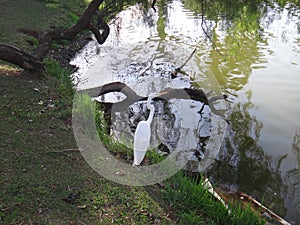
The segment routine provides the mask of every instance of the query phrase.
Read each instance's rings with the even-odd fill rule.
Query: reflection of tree
[[[258,33],[260,28],[259,23],[259,19],[261,16],[259,5],[246,1],[241,2],[239,1],[207,1],[203,0],[199,1],[191,0],[193,1],[185,1],[184,6],[197,14],[201,14],[202,22],[202,28],[205,34],[210,36],[214,49],[211,50],[209,54],[209,60],[206,60],[205,66],[216,78],[218,82],[223,88],[232,93],[241,89],[247,83],[252,70],[252,64],[259,63],[261,56],[258,46],[259,37]],[[203,67],[200,71],[207,73]],[[205,21],[214,21],[212,24]],[[200,83],[207,83],[205,80]],[[220,36],[220,32],[225,34]]]
[[[265,16],[269,14],[277,4],[272,4],[263,0],[250,1],[250,0],[241,1],[227,0],[218,0],[214,1],[204,0],[192,0],[184,2],[184,7],[198,14],[202,15],[202,19],[209,21],[215,21],[208,26],[204,26],[205,32],[210,35],[216,48],[210,51],[209,61],[205,63],[209,65],[209,70],[213,73],[222,87],[233,94],[236,91],[241,89],[247,83],[253,67],[264,62],[264,61],[259,45],[265,45],[266,40],[262,39],[261,33],[263,29],[261,23]],[[296,1],[280,1],[280,5],[284,5]],[[288,7],[291,12],[293,7]],[[225,35],[218,35],[223,32]]]
[[[166,36],[165,28],[166,24],[166,20],[168,16],[167,4],[165,3],[168,1],[164,0],[162,0],[158,2],[159,8],[158,14],[157,27],[158,34],[161,39],[161,40],[165,40]]]
[[[300,131],[295,133],[292,146],[293,146],[293,150],[295,154],[297,157],[299,169],[300,169]]]
[[[148,5],[148,1],[146,0],[139,0],[141,1],[133,0],[104,0],[104,4],[103,5],[100,9],[100,12],[104,18],[104,16],[109,19],[115,18],[114,17],[115,15],[126,7],[126,6],[133,5],[139,2],[140,3],[141,3],[147,7],[149,7]]]
[[[252,65],[258,62],[261,57],[259,52],[258,43],[256,39],[242,35],[238,37],[233,34],[226,36],[223,42],[219,41],[216,34],[214,40],[218,48],[226,57],[226,58],[219,55],[217,51],[213,50],[210,53],[211,62],[208,62],[210,70],[216,78],[221,86],[228,90],[237,91],[244,87],[247,83],[252,71]],[[239,42],[248,43],[246,44],[240,45]]]
[[[240,28],[244,31],[256,31],[259,26],[259,20],[261,13],[265,11],[266,4],[263,4],[263,0],[255,0],[257,1],[249,0],[240,1],[230,0],[191,0],[184,3],[185,7],[198,14],[204,13],[205,18],[209,20],[213,20],[217,22],[221,21],[221,25],[225,28],[236,26],[238,23]],[[202,5],[204,8],[203,10]]]
[[[287,212],[296,214],[295,213],[300,211],[299,195],[300,191],[300,184],[296,183],[300,180],[299,169],[288,172],[287,176],[283,176],[282,171],[280,168],[281,163],[286,156],[282,156],[275,159],[265,154],[263,150],[257,143],[260,133],[263,124],[248,112],[251,107],[250,101],[246,103],[240,103],[235,106],[230,117],[231,121],[231,127],[228,131],[222,149],[222,154],[219,161],[209,172],[212,179],[219,183],[224,183],[236,185],[241,190],[252,195],[260,200],[264,199],[265,204],[274,203],[273,210],[281,215],[285,215],[284,209],[294,209]],[[215,21],[215,25],[206,27],[208,34],[213,34],[212,38],[218,50],[211,49],[204,66],[216,77],[220,85],[227,91],[234,95],[236,91],[241,90],[246,85],[254,67],[263,62],[262,47],[266,45],[267,40],[263,40],[261,34],[266,25],[261,23],[269,19],[269,13],[273,12],[272,17],[282,15],[274,12],[274,8],[279,6],[276,2],[273,6],[263,1],[230,1],[232,0],[219,1],[200,0],[185,2],[185,7],[199,14],[204,13],[204,19]],[[295,135],[294,140],[294,151],[297,154],[299,162],[299,136]],[[299,215],[286,215],[290,218],[295,218],[300,221]],[[286,6],[288,1],[281,1],[281,7]],[[205,5],[205,9],[201,9],[201,3],[204,1]],[[287,10],[292,13],[290,6]],[[267,22],[272,23],[272,19]],[[218,51],[222,52],[221,56]]]
[[[284,215],[284,207],[283,197],[284,189],[283,182],[280,175],[279,169],[282,158],[275,161],[270,157],[264,153],[263,149],[258,145],[256,141],[259,137],[260,131],[263,125],[256,117],[250,115],[249,110],[251,103],[244,104],[237,104],[233,109],[233,111],[230,117],[231,121],[231,125],[227,131],[218,161],[208,173],[213,181],[214,180],[218,183],[223,183],[236,186],[241,190],[251,195],[260,200],[264,199],[267,206],[269,202],[275,203],[272,207],[273,210],[279,214]],[[274,193],[280,194],[276,197]]]
[[[231,0],[190,0],[188,1],[184,1],[184,7],[198,14],[202,14],[204,12],[206,19],[211,20],[222,23],[223,28],[235,27],[239,27],[240,30],[244,32],[259,32],[260,26],[260,19],[269,12],[270,8],[271,9],[277,8],[277,4],[281,9],[285,7],[293,14],[296,15],[299,4],[299,0],[277,0],[273,1],[263,0],[245,0],[241,1]],[[204,6],[205,10],[203,10],[202,5]]]
[[[295,132],[295,133],[292,145],[293,151],[294,152],[297,159],[297,165],[295,169],[286,172],[284,179],[284,183],[287,185],[286,194],[285,204],[288,208],[292,208],[294,210],[289,210],[287,213],[286,217],[288,218],[292,218],[297,221],[300,221],[300,204],[299,200],[300,186],[300,182],[299,184],[300,178],[300,131]]]
[[[237,91],[244,87],[245,83],[246,85],[252,72],[252,65],[259,62],[262,56],[260,52],[259,53],[257,34],[256,32],[251,33],[252,29],[244,27],[242,21],[249,21],[251,24],[251,20],[246,19],[247,15],[245,12],[241,19],[237,19],[236,23],[234,27],[227,30],[227,34],[223,40],[218,40],[218,36],[215,31],[214,40],[217,44],[217,46],[222,53],[226,57],[220,57],[218,53],[214,50],[211,51],[210,56],[211,58],[210,69],[216,77],[220,85],[222,85],[225,89],[233,91]],[[257,18],[257,14],[252,14],[255,15],[251,18]],[[254,25],[252,25],[254,31],[257,27]],[[245,32],[246,29],[250,29],[250,32]]]

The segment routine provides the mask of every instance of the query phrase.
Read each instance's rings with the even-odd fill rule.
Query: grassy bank
[[[41,82],[28,80],[16,75],[1,75],[1,125],[0,156],[2,161],[0,172],[1,179],[0,196],[0,224],[28,224],[32,222],[36,224],[78,224],[82,223],[89,224],[109,224],[113,221],[123,224],[143,224],[152,223],[154,219],[159,218],[163,221],[165,216],[164,210],[154,201],[144,189],[138,189],[117,185],[106,180],[91,170],[76,148],[76,144],[72,134],[68,116],[59,107],[60,101],[55,88],[51,85],[56,81]],[[63,110],[71,110],[66,108]]]
[[[83,158],[77,148],[72,131],[71,122],[72,99],[74,94],[69,70],[60,67],[59,63],[47,57],[45,64],[49,76],[46,80],[32,79],[22,76],[20,70],[2,63],[0,67],[0,81],[1,85],[0,94],[0,156],[1,160],[0,175],[0,224],[258,224],[262,223],[253,214],[235,207],[231,209],[232,215],[200,185],[194,183],[179,173],[164,182],[164,187],[156,185],[145,187],[129,187],[116,184],[105,179],[92,170]],[[33,29],[40,31],[49,29],[53,26],[68,26],[84,9],[86,1],[55,0],[49,1],[30,0],[26,1],[17,0],[13,1],[0,0],[1,28],[0,42],[12,44],[29,51],[33,49],[35,41],[17,31],[22,28]]]

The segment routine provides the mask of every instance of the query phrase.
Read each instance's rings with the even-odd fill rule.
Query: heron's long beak
[[[161,91],[163,92],[158,92],[155,96],[155,97],[159,97],[159,96],[169,93],[166,91]]]

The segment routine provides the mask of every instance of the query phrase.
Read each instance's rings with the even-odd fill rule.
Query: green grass
[[[24,34],[19,32],[19,29],[27,29],[39,31],[39,32],[52,29],[51,27],[66,27],[73,22],[76,22],[77,16],[83,12],[86,6],[86,1],[82,0],[57,0],[57,1],[19,0],[10,1],[6,0],[0,0],[0,13],[1,17],[0,24],[0,42],[17,46],[25,50],[29,51],[34,48],[28,44],[27,40],[31,41],[32,38]]]
[[[177,212],[175,216],[179,218],[179,224],[195,224],[195,221],[199,220],[199,224],[229,224],[233,225],[244,224],[265,224],[265,221],[260,219],[248,208],[244,209],[237,204],[229,206],[229,210],[226,209],[222,203],[216,200],[208,190],[203,187],[202,184],[198,184],[194,182],[190,179],[184,176],[183,172],[180,172],[166,182],[166,187],[163,193],[163,197],[166,201],[170,203]]]
[[[56,109],[48,106],[51,104],[55,104],[57,101],[50,88],[41,82],[32,82],[26,79],[15,76],[5,76],[1,75],[1,96],[6,96],[1,101],[1,127],[6,128],[1,130],[1,157],[2,161],[1,170],[1,205],[0,209],[2,216],[0,221],[4,224],[14,224],[23,221],[28,224],[30,220],[40,222],[38,211],[45,215],[44,220],[49,215],[55,215],[59,218],[68,218],[73,217],[74,212],[69,214],[72,210],[62,199],[67,197],[69,193],[78,188],[80,183],[80,178],[76,177],[73,163],[67,159],[63,159],[69,156],[58,155],[46,152],[68,148],[72,148],[76,147],[73,137],[70,134],[70,127],[67,122],[58,118],[60,116],[54,116]],[[74,157],[80,158],[80,154],[75,152]],[[79,161],[77,166],[85,166]],[[51,222],[54,216],[49,218]]]
[[[57,86],[57,90],[59,93],[61,98],[63,98],[71,103],[73,99],[74,91],[74,85],[72,81],[72,75],[70,70],[65,68],[61,68],[59,62],[55,61],[56,60],[50,58],[46,58],[45,60],[44,58],[44,64],[46,68],[46,73],[55,79],[51,80],[56,83],[51,85],[54,85],[52,86],[59,85]]]
[[[60,106],[67,100],[59,96],[63,96],[64,92],[58,91],[55,80],[60,80],[56,77],[50,77],[47,81],[31,80],[15,75],[9,76],[0,74],[1,87],[0,93],[1,99],[0,104],[1,128],[0,143],[0,156],[2,160],[0,171],[0,224],[27,224],[31,222],[39,224],[67,224],[72,223],[99,224],[109,224],[113,221],[120,224],[153,224],[155,220],[163,221],[167,224],[168,220],[163,208],[154,200],[144,188],[133,188],[116,184],[106,180],[93,171],[82,157],[76,146],[70,123],[70,117],[63,117]],[[71,106],[66,104],[64,110],[71,112]]]

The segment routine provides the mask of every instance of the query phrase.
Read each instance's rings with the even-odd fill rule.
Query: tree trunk
[[[96,98],[102,95],[112,92],[119,92],[123,93],[126,97],[126,99],[120,102],[114,103],[107,103],[109,102],[102,103],[108,112],[112,110],[112,106],[114,111],[118,112],[126,110],[130,105],[138,101],[147,100],[149,97],[143,97],[137,94],[135,91],[125,84],[121,82],[112,82],[105,85],[83,90],[79,90],[78,94],[84,93],[88,94],[91,98]],[[223,100],[227,100],[225,95],[221,96],[216,96],[209,98],[202,89],[184,88],[178,89],[180,88],[166,88],[161,91],[159,96],[153,99],[159,100],[182,99],[189,99],[201,102],[205,105],[209,106],[212,112],[217,115],[221,117],[229,124],[229,120],[226,119],[223,110],[217,110],[212,103],[215,101],[223,99]]]
[[[103,44],[105,41],[109,33],[109,28],[107,24],[103,23],[104,24],[102,28],[105,31],[101,34],[98,28],[90,22],[92,17],[98,9],[101,4],[104,0],[93,0],[88,6],[88,7],[83,14],[79,19],[76,24],[64,30],[59,30],[49,31],[42,34],[39,43],[38,48],[35,50],[34,55],[37,59],[43,59],[46,55],[50,49],[52,41],[66,39],[71,39],[84,30],[91,30],[95,36],[99,44]]]
[[[114,104],[114,110],[119,111],[125,110],[127,107],[135,102],[148,99],[148,97],[143,97],[138,95],[135,91],[125,84],[120,82],[112,82],[114,83],[109,83],[102,86],[97,87],[84,90],[80,90],[79,92],[85,93],[94,98],[112,92],[119,92],[123,93],[126,97],[126,99],[120,102]],[[180,99],[189,99],[201,102],[206,105],[209,105],[209,101],[206,96],[203,90],[199,89],[183,88],[181,89],[167,88],[162,90],[160,95],[153,99],[169,100],[173,98]]]
[[[9,62],[29,71],[37,71],[41,72],[44,71],[44,67],[42,62],[33,56],[32,56],[21,50],[13,46],[8,45],[0,44],[0,59]]]

